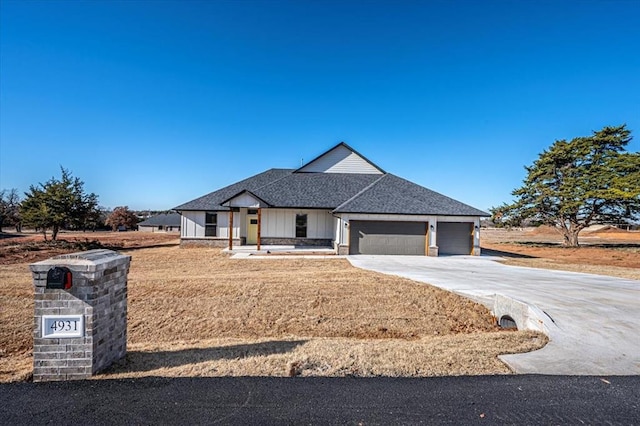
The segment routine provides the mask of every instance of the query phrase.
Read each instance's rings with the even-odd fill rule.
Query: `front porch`
[[[332,247],[318,246],[294,245],[271,245],[258,247],[257,245],[236,245],[231,248],[227,247],[222,250],[222,253],[228,254],[239,258],[252,256],[261,257],[277,256],[298,257],[298,256],[323,257],[327,256],[336,257],[336,252]]]

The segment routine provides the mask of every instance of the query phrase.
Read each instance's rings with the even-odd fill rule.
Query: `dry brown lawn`
[[[494,320],[486,309],[463,298],[427,285],[357,269],[341,259],[288,259],[232,260],[213,249],[180,249],[173,235],[132,233],[67,233],[60,236],[71,242],[81,242],[95,239],[131,254],[133,259],[129,280],[129,350],[126,360],[99,377],[259,375],[416,376],[472,374],[507,374],[510,370],[496,358],[499,354],[529,351],[545,345],[546,337],[530,332],[504,332],[496,329]],[[540,228],[533,230],[482,230],[483,249],[503,255],[507,264],[594,273],[640,279],[640,233],[606,229],[581,235],[582,249],[559,248],[560,237],[554,230]],[[0,239],[0,370],[0,382],[28,380],[32,369],[32,283],[27,264],[67,251],[67,247],[41,244],[37,235]]]
[[[608,228],[592,232],[584,231],[580,234],[580,248],[566,248],[560,246],[562,238],[556,230],[546,227],[514,230],[494,229],[482,229],[481,234],[482,253],[491,253],[504,256],[503,263],[515,266],[522,266],[606,275],[629,279],[640,280],[640,231],[626,231]]]
[[[165,246],[124,251],[133,257],[129,279],[128,354],[125,360],[98,377],[102,378],[154,376],[217,376],[221,375],[322,376],[420,376],[474,374],[507,374],[511,371],[496,357],[500,354],[534,350],[546,344],[546,337],[536,333],[498,331],[489,310],[464,298],[436,288],[404,279],[356,269],[343,259],[277,259],[243,260],[230,259],[214,249]],[[14,284],[0,287],[0,381],[27,380],[32,370],[32,284],[27,262],[0,264],[0,282]]]

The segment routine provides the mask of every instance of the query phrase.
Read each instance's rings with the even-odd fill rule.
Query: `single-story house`
[[[479,233],[480,218],[490,214],[386,172],[343,142],[296,169],[271,169],[175,207],[181,215],[181,243],[218,246],[251,245],[296,245],[332,247],[337,254],[389,254],[437,256],[441,254],[480,254]]]
[[[139,223],[138,224],[138,230],[144,232],[173,232],[177,233],[180,232],[181,222],[181,215],[178,213],[169,213],[167,214],[161,214],[153,216]]]

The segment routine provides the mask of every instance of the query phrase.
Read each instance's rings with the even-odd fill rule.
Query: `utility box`
[[[109,250],[93,250],[59,256],[29,265],[33,275],[35,304],[34,323],[34,369],[33,378],[35,382],[44,381],[85,379],[106,368],[126,355],[127,323],[127,280],[131,257]]]

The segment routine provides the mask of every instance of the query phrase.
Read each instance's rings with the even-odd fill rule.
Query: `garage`
[[[350,229],[349,254],[396,255],[425,255],[426,247],[426,238],[427,224],[423,222],[366,221],[350,221]]]
[[[473,223],[469,222],[438,222],[437,231],[437,245],[439,254],[446,255],[468,255],[472,253],[473,243]]]

